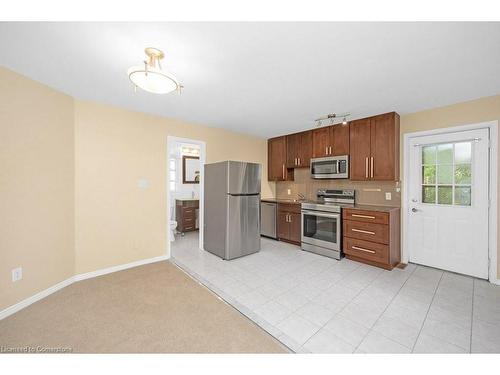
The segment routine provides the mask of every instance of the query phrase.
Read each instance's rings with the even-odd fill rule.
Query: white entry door
[[[409,189],[407,241],[410,262],[434,267],[486,279],[488,278],[488,215],[489,193],[488,189],[489,179],[489,129],[475,130],[410,138],[409,161]]]

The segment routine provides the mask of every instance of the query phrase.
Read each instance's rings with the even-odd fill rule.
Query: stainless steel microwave
[[[349,155],[343,155],[341,156],[334,156],[319,158],[315,158],[311,159],[310,163],[310,167],[311,177],[314,179],[345,179],[349,178]]]

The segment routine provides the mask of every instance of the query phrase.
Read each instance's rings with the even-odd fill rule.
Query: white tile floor
[[[263,238],[261,252],[228,262],[198,248],[198,233],[192,233],[172,243],[173,261],[295,352],[308,353],[483,353],[487,352],[500,353],[500,288],[485,281],[411,264],[404,269],[384,270],[345,259],[339,261],[302,251],[296,246]]]

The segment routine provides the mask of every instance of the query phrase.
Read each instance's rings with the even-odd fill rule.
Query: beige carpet
[[[155,352],[172,353],[278,353],[287,351],[280,343],[233,308],[220,300],[209,291],[194,281],[170,262],[159,262],[75,283],[24,309],[0,322],[0,346],[7,347],[44,347],[71,348],[72,352],[105,353]]]

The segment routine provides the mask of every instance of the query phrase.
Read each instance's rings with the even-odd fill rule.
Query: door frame
[[[171,144],[178,142],[194,144],[200,146],[200,162],[201,168],[200,172],[199,195],[199,248],[203,250],[203,224],[204,202],[203,195],[204,197],[204,165],[206,162],[206,144],[204,141],[187,138],[172,136],[167,136],[166,159],[166,178],[165,183],[166,187],[165,189],[167,209],[166,214],[167,219],[166,224],[166,254],[167,258],[171,258],[170,226],[169,228],[171,196],[169,186],[169,179],[170,167],[169,158]]]
[[[498,275],[497,262],[498,250],[497,246],[498,226],[497,219],[498,207],[497,203],[498,159],[498,121],[488,121],[479,123],[457,126],[407,133],[403,135],[403,174],[404,178],[402,186],[403,191],[402,212],[402,263],[408,263],[409,255],[408,236],[406,234],[406,228],[408,228],[409,216],[409,189],[407,185],[409,181],[410,171],[409,159],[410,151],[410,140],[416,137],[452,133],[471,130],[484,129],[489,129],[489,198],[490,202],[488,216],[488,245],[489,267],[488,273],[490,282],[495,284],[500,285],[500,279]]]

